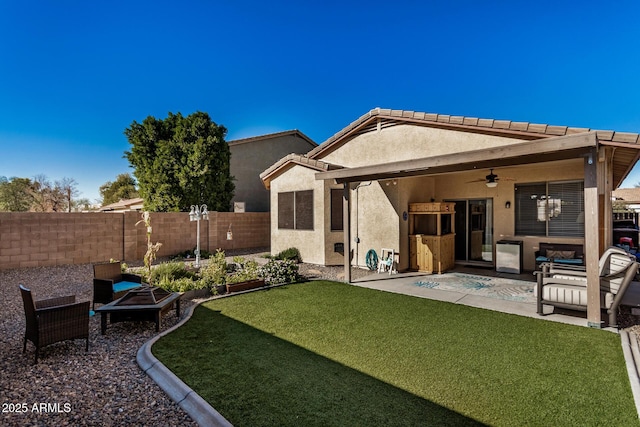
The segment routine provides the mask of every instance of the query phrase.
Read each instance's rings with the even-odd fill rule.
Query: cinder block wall
[[[0,213],[0,270],[44,266],[103,262],[113,258],[130,262],[143,259],[147,246],[146,228],[143,223],[136,225],[142,218],[139,212],[119,213]],[[210,212],[210,221],[200,221],[200,248],[211,251],[218,249],[238,249],[268,247],[270,243],[270,226],[269,213],[228,213]],[[190,222],[188,213],[151,213],[152,243],[161,242],[162,246],[158,254],[159,257],[169,256],[196,247],[197,222]],[[232,227],[233,241],[227,241],[225,237],[230,223]]]
[[[225,250],[234,249],[270,247],[270,213],[258,212],[235,213],[229,212],[216,212],[210,216],[213,220],[210,224],[209,235],[210,247],[212,251],[218,248]],[[232,233],[232,240],[227,240],[227,233],[230,229]]]

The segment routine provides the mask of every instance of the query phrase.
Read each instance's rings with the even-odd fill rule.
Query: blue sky
[[[164,119],[168,113],[204,111],[228,129],[227,140],[298,128],[319,144],[374,107],[633,132],[640,131],[640,2],[562,1],[366,1],[179,1],[0,1],[0,176],[32,177],[42,173],[53,181],[66,177],[76,179],[82,198],[99,199],[99,186],[132,169],[122,155],[130,148],[123,132],[134,120],[140,122],[150,115]],[[640,167],[625,182],[628,187],[640,182]]]

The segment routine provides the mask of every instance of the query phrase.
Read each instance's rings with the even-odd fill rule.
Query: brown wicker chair
[[[94,287],[93,310],[96,303],[107,304],[123,296],[130,290],[140,287],[142,280],[140,276],[134,274],[122,273],[121,262],[109,262],[107,263],[94,264],[94,274],[93,287]]]
[[[26,350],[27,340],[31,341],[36,346],[35,357],[35,363],[37,363],[39,350],[43,347],[60,341],[78,339],[86,339],[86,351],[88,351],[89,341],[89,315],[90,301],[75,303],[75,295],[36,301],[34,301],[31,291],[20,284],[20,289],[23,301],[26,319],[26,328],[23,346],[23,354]]]

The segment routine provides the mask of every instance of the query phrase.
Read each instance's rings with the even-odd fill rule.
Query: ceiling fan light
[[[497,181],[488,181],[490,182],[486,182],[486,186],[490,188],[494,188],[497,187],[498,184]]]

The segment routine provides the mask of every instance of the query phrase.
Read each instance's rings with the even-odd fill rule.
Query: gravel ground
[[[159,388],[136,364],[136,351],[157,333],[153,322],[129,322],[110,324],[105,335],[101,335],[99,315],[90,318],[89,352],[85,352],[84,340],[62,342],[42,348],[37,366],[33,364],[35,347],[28,341],[26,354],[21,352],[25,325],[24,311],[18,288],[20,283],[31,289],[36,300],[74,294],[78,302],[92,300],[92,265],[74,265],[0,271],[0,373],[0,401],[1,407],[0,425],[5,426],[96,426],[119,426],[123,425],[150,426],[196,426],[190,417]],[[343,279],[343,267],[322,267],[300,264],[300,273],[312,278]],[[161,330],[166,330],[177,323],[176,312],[172,310],[163,317]],[[266,262],[259,252],[228,252],[229,257],[240,255]],[[184,299],[181,304],[182,313],[195,302]],[[353,278],[368,274],[365,270],[353,269]],[[42,412],[38,410],[43,403],[50,406]]]

